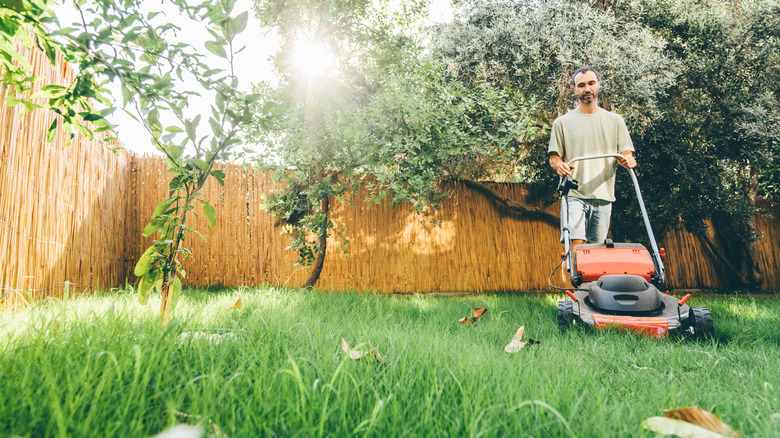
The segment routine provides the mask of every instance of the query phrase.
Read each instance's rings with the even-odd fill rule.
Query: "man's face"
[[[596,74],[592,71],[587,71],[577,75],[574,79],[574,91],[579,101],[585,104],[590,104],[596,100],[600,90],[600,84]]]

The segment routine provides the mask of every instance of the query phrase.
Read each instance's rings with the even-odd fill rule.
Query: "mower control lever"
[[[561,182],[559,186],[559,191],[562,197],[568,195],[569,190],[573,189],[575,190],[579,188],[578,181],[573,179],[573,175],[567,175],[561,178]]]

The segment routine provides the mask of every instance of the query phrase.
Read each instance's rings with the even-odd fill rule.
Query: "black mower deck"
[[[594,306],[590,301],[588,291],[580,290],[571,292],[566,300],[559,302],[558,321],[563,330],[572,326],[582,325],[597,329],[619,328],[639,332],[654,337],[664,337],[673,332],[681,332],[701,337],[713,336],[713,325],[712,318],[708,310],[702,307],[691,307],[685,304],[679,305],[681,300],[670,295],[658,292],[658,296],[662,303],[662,307],[658,311],[644,313],[640,315],[617,312],[608,312]],[[571,296],[575,296],[576,302]]]

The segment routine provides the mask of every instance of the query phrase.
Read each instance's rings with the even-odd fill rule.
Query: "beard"
[[[578,95],[577,97],[579,101],[585,104],[589,104],[593,102],[596,98],[596,95],[588,92],[581,95]]]

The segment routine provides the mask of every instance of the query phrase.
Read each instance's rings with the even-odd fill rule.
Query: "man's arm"
[[[551,167],[555,170],[558,175],[562,177],[566,175],[571,175],[574,166],[568,166],[558,154],[552,151],[549,155],[549,163]]]
[[[618,162],[623,168],[630,169],[636,167],[637,164],[631,150],[626,150],[621,152],[624,158],[622,159],[618,158]]]

